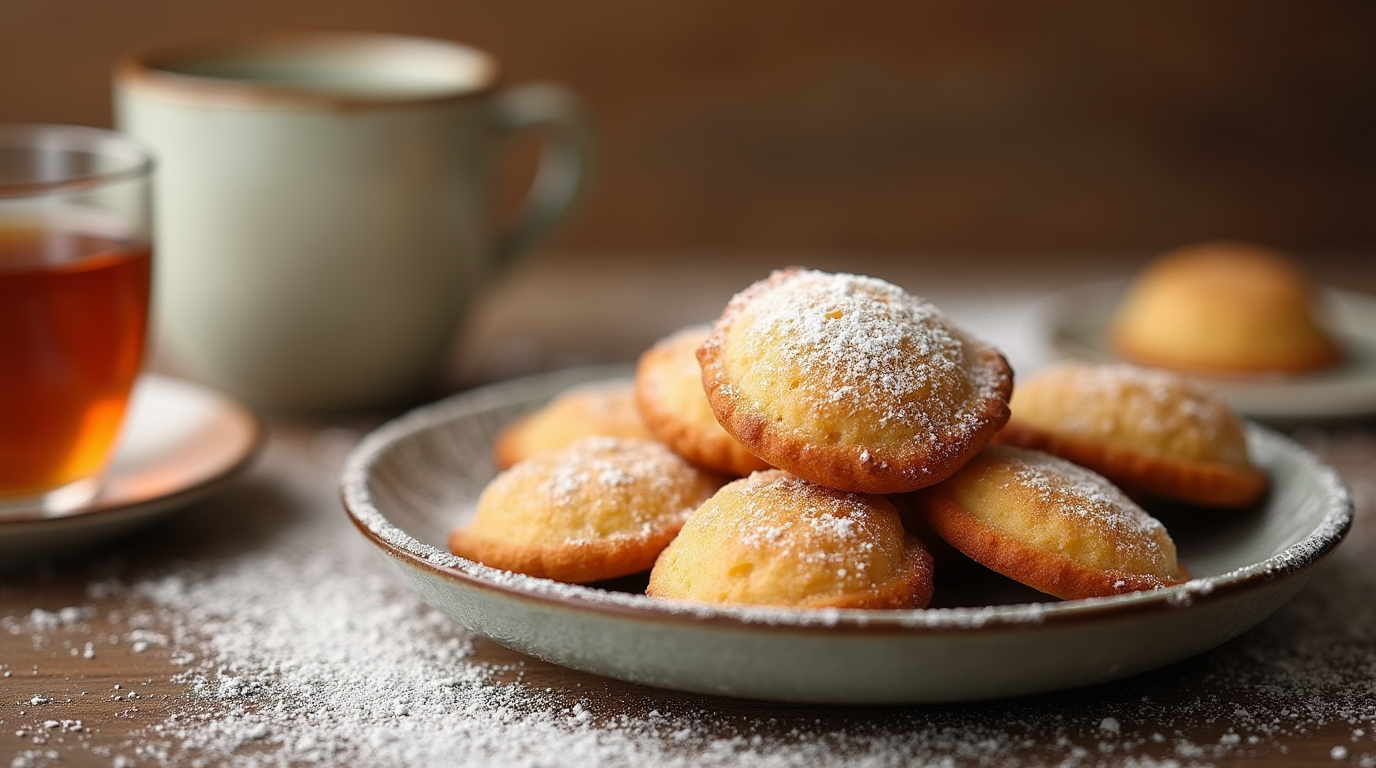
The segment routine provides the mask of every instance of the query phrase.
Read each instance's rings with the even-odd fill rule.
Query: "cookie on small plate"
[[[496,476],[482,491],[472,523],[451,533],[448,544],[452,553],[493,567],[563,582],[586,583],[650,570],[659,554],[678,533],[688,515],[719,488],[722,479],[689,463],[656,441],[594,436],[522,461]]]
[[[1135,277],[1110,323],[1109,336],[1110,345],[1121,358],[1140,364],[1213,374],[1294,373],[1325,369],[1339,363],[1343,355],[1337,343],[1316,319],[1313,287],[1298,265],[1283,253],[1254,244],[1229,241],[1212,241],[1179,248],[1155,259]]]
[[[885,497],[834,490],[805,481],[780,470],[765,470],[727,484],[692,514],[680,534],[659,558],[652,571],[647,592],[651,597],[714,604],[757,605],[804,608],[904,609],[925,607],[932,595],[932,559],[920,541],[906,533],[895,508]]]
[[[835,488],[866,493],[894,493],[914,490],[942,480],[977,452],[1007,420],[1013,373],[1000,352],[954,326],[935,306],[890,283],[869,277],[792,268],[777,271],[733,297],[698,353],[706,396],[720,424],[753,454],[804,479]]]
[[[1242,421],[1224,400],[1200,382],[1175,372],[1124,365],[1067,362],[1039,371],[1021,382],[1011,401],[1012,417],[994,441],[1048,451],[1096,471],[1129,492],[1206,506],[1239,507],[1255,502],[1267,491],[1268,475],[1251,462]]]
[[[938,535],[975,561],[1014,580],[1063,599],[1077,599],[1159,588],[1185,582],[1189,575],[1178,562],[1175,545],[1164,526],[1103,477],[1059,457],[1039,451],[999,445],[988,447],[944,482],[914,494],[912,500]]]
[[[654,435],[676,452],[696,464],[739,478],[770,466],[752,454],[718,423],[703,390],[701,369],[695,353],[709,333],[709,325],[697,325],[680,330],[660,340],[639,358],[635,382],[636,401],[645,424]]]

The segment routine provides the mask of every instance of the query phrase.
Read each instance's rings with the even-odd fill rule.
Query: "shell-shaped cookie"
[[[676,452],[695,463],[723,473],[739,477],[770,466],[752,454],[718,423],[703,390],[701,369],[695,353],[709,334],[709,325],[697,325],[683,329],[660,340],[639,358],[635,383],[636,401],[645,424],[654,435]]]
[[[1250,461],[1242,421],[1221,397],[1197,381],[1177,373],[1119,364],[1108,365],[1072,362],[1045,368],[1021,382],[1012,400],[1010,421],[994,441],[1048,451],[1089,468],[1130,492],[1208,506],[1235,507],[1253,503],[1266,492],[1268,476]]]
[[[1120,357],[1140,364],[1203,372],[1230,373],[1306,371],[1329,367],[1341,360],[1340,348],[1316,319],[1312,284],[1293,260],[1276,250],[1243,242],[1212,241],[1179,248],[1158,257],[1135,277],[1110,324],[1109,341]]]
[[[1185,581],[1187,574],[1177,561],[1176,546],[1163,525],[1102,476],[1051,454],[1009,446],[990,446],[944,482],[913,495],[913,501],[936,533],[972,559],[1023,584],[1066,600],[1160,588]]]
[[[719,487],[722,479],[687,462],[656,441],[595,436],[526,459],[498,475],[481,493],[472,523],[449,534],[449,549],[455,554],[498,568],[565,582],[589,582],[646,571],[681,528],[688,516]]]
[[[720,424],[755,455],[802,478],[830,487],[866,493],[890,493],[914,490],[942,480],[983,447],[1007,419],[1013,376],[1001,353],[957,328],[933,305],[884,280],[793,268],[777,271],[733,297],[698,354],[707,398]]]
[[[541,408],[525,415],[510,424],[498,434],[493,446],[494,462],[500,470],[543,451],[561,448],[582,438],[594,436],[611,436],[645,439],[654,438],[643,422],[635,403],[633,382],[617,379],[580,384],[566,389]]]
[[[897,511],[885,497],[841,491],[807,482],[780,470],[766,470],[725,485],[689,518],[678,538],[661,554],[650,576],[649,596],[714,604],[761,605],[807,608],[925,608],[932,595],[932,559],[920,541],[905,532]]]

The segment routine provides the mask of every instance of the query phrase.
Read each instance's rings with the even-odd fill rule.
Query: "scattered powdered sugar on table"
[[[473,636],[414,597],[346,521],[333,492],[334,471],[357,433],[326,432],[307,461],[300,449],[285,451],[278,436],[249,484],[272,490],[273,501],[254,508],[256,496],[231,493],[212,502],[238,514],[220,533],[247,536],[242,547],[195,547],[195,555],[146,577],[91,581],[92,598],[120,590],[146,601],[169,651],[186,663],[187,697],[144,712],[145,731],[109,765],[246,765],[621,766],[1002,765],[1019,749],[1028,763],[1066,765],[1195,766],[1277,752],[1279,737],[1306,736],[1319,743],[1307,760],[1376,768],[1376,612],[1368,609],[1376,587],[1376,539],[1363,535],[1346,542],[1296,599],[1260,627],[1215,652],[1123,683],[1029,699],[951,706],[861,708],[749,705],[727,700],[652,692],[619,697],[539,688],[511,669],[476,659]],[[91,618],[89,605],[7,618],[20,632],[56,633]],[[1376,483],[1355,479],[1359,528],[1375,524]],[[59,764],[37,747],[12,758],[15,767]],[[1182,732],[1185,723],[1214,722],[1211,732]],[[1333,453],[1342,454],[1342,440],[1324,437]]]

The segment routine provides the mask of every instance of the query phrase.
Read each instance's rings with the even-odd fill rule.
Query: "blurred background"
[[[790,0],[618,0],[462,2],[451,0],[0,0],[0,120],[110,125],[109,66],[121,52],[155,42],[254,29],[340,29],[435,35],[486,48],[503,60],[507,81],[556,80],[583,94],[599,126],[599,176],[579,215],[551,244],[555,250],[806,249],[895,253],[1146,252],[1206,237],[1247,237],[1301,253],[1368,253],[1376,243],[1376,5],[1368,2],[1189,2],[1117,3],[871,2],[860,4]],[[516,149],[503,187],[515,199],[533,153]]]
[[[715,315],[725,298],[772,266],[794,263],[878,274],[927,295],[941,292],[941,273],[968,285],[1016,261],[1049,286],[1126,273],[1163,249],[1208,237],[1246,238],[1287,249],[1332,283],[1376,251],[1376,3],[1164,0],[1150,3],[836,2],[690,0],[386,0],[0,0],[0,120],[110,125],[109,66],[123,51],[170,40],[263,29],[357,30],[438,36],[485,48],[502,60],[507,83],[549,80],[569,85],[585,98],[598,130],[599,162],[590,192],[569,226],[501,287],[468,330],[457,380],[472,381],[600,358],[629,359],[660,334]],[[534,165],[534,141],[513,148],[500,181],[503,200],[518,201]],[[531,304],[544,306],[543,318],[582,317],[585,326],[528,318]],[[694,299],[659,309],[665,285]],[[588,326],[602,335],[595,350],[578,340]],[[657,318],[627,327],[626,316]]]

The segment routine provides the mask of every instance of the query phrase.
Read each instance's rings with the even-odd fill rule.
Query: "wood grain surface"
[[[783,746],[814,735],[828,745],[821,754],[832,764],[898,764],[905,752],[884,752],[920,738],[926,746],[918,756],[933,761],[943,739],[954,745],[945,756],[960,762],[1018,765],[1367,765],[1376,758],[1376,689],[1370,683],[1376,650],[1365,585],[1376,583],[1369,556],[1376,548],[1376,422],[1306,426],[1295,435],[1335,466],[1355,491],[1358,519],[1350,538],[1289,606],[1248,634],[1196,658],[1115,684],[1007,701],[921,707],[829,707],[732,700],[645,688],[551,666],[477,638],[465,663],[477,665],[539,713],[581,706],[592,728],[621,733],[627,720],[667,711],[692,721],[699,738],[720,738],[711,757],[721,765],[750,740],[730,741],[741,733]],[[272,416],[268,448],[247,476],[228,489],[124,540],[87,555],[0,573],[0,758],[20,767],[190,764],[197,754],[178,751],[175,728],[214,729],[226,703],[195,689],[193,672],[204,660],[209,624],[198,625],[196,614],[170,615],[137,591],[108,586],[234,567],[316,517],[348,526],[334,494],[340,451],[392,411],[311,418]],[[595,302],[606,313],[581,324],[582,354],[613,357],[638,340],[617,330],[695,314],[725,299],[716,293],[773,257],[703,259],[693,263],[665,259],[634,262],[642,272],[612,258],[561,271],[558,257],[537,263],[514,277],[475,318],[477,337],[488,335],[493,346],[467,350],[474,357],[497,355],[503,338],[525,338],[537,346],[569,338],[564,292]],[[1054,268],[1037,276],[1010,271],[992,284],[1025,299],[1043,283],[1062,279]],[[340,579],[367,577],[382,567],[361,542],[350,539],[345,557],[354,565]],[[273,744],[250,739],[223,761],[272,764]],[[955,268],[931,285],[950,297],[971,289],[970,276]],[[637,280],[662,287],[648,315]],[[693,749],[662,735],[646,734],[672,753]],[[686,282],[680,277],[706,265],[717,278]],[[499,371],[502,364],[471,360],[471,370]],[[994,752],[979,752],[982,734],[995,734]],[[423,612],[419,601],[399,590],[397,599]],[[275,703],[269,698],[251,706],[270,715]],[[538,764],[563,765],[561,755],[549,754]],[[639,275],[620,285],[610,274]],[[988,293],[991,283],[981,278],[975,289]]]
[[[501,58],[509,83],[553,79],[582,93],[598,127],[599,172],[580,215],[555,243],[564,250],[764,249],[1003,251],[1158,249],[1209,236],[1248,237],[1303,251],[1376,246],[1371,210],[1376,197],[1376,30],[1376,6],[1357,0],[1299,3],[1270,0],[1164,1],[1142,5],[1063,0],[1010,7],[1005,3],[879,0],[859,8],[813,0],[693,0],[475,1],[255,0],[221,3],[156,0],[6,0],[0,3],[0,120],[110,124],[109,67],[122,52],[169,40],[266,29],[336,29],[431,35],[476,44]],[[513,200],[530,168],[529,145],[512,155],[504,196]]]
[[[595,719],[613,722],[623,716],[644,717],[652,710],[691,712],[709,734],[759,733],[781,739],[801,729],[860,733],[877,741],[923,729],[980,730],[1011,723],[1030,732],[1017,749],[999,755],[1003,765],[1036,765],[1062,762],[1077,746],[1106,766],[1182,759],[1181,744],[1191,747],[1180,764],[1293,766],[1331,763],[1334,746],[1350,746],[1353,758],[1376,752],[1376,738],[1354,739],[1353,732],[1376,722],[1376,699],[1359,722],[1289,711],[1286,695],[1257,689],[1252,680],[1261,666],[1285,655],[1271,650],[1324,641],[1324,637],[1302,638],[1308,627],[1282,624],[1300,614],[1283,612],[1259,629],[1212,652],[1165,669],[1093,688],[1008,701],[922,707],[839,707],[775,704],[710,697],[646,688],[549,665],[478,638],[468,662],[494,669],[494,680],[533,692],[546,709],[581,703]],[[92,597],[91,585],[105,571],[128,581],[165,572],[171,563],[225,556],[224,539],[240,536],[224,530],[230,510],[256,507],[259,515],[287,514],[265,502],[277,471],[273,462],[309,451],[317,432],[338,426],[277,422],[267,460],[237,487],[87,561],[55,563],[37,570],[5,573],[0,594],[0,696],[0,758],[53,753],[37,765],[108,766],[121,754],[141,765],[168,765],[158,755],[178,754],[163,744],[157,752],[138,754],[139,744],[164,741],[158,730],[170,720],[214,722],[216,704],[193,691],[182,678],[187,669],[185,638],[168,642],[174,628],[136,618],[149,607],[131,597]],[[1356,441],[1350,429],[1332,433],[1309,432],[1309,440],[1352,481],[1376,473],[1376,429],[1367,428]],[[1101,754],[1104,734],[1096,727],[1104,716],[1140,707],[1148,701],[1159,722],[1132,721],[1141,741],[1119,754]],[[64,627],[31,634],[7,628],[37,609],[55,612],[80,605],[89,613]],[[1249,724],[1275,717],[1276,731],[1255,744],[1229,744],[1228,735],[1238,733],[1232,712],[1247,708]],[[1319,601],[1329,579],[1352,578],[1340,571],[1371,565],[1337,558],[1295,601]],[[1373,497],[1366,496],[1353,536],[1367,552],[1376,544],[1371,526]],[[1303,669],[1315,678],[1369,675],[1362,669]],[[131,616],[153,640],[143,647],[129,629]],[[859,758],[854,745],[832,755],[837,764]],[[238,755],[246,760],[265,747],[249,743]],[[1334,605],[1329,611],[1365,611],[1366,605]],[[1323,663],[1323,659],[1290,659],[1285,663]],[[324,472],[312,480],[327,485],[333,477]],[[112,613],[121,619],[116,626],[102,619]],[[547,764],[561,765],[557,755],[546,755]]]

